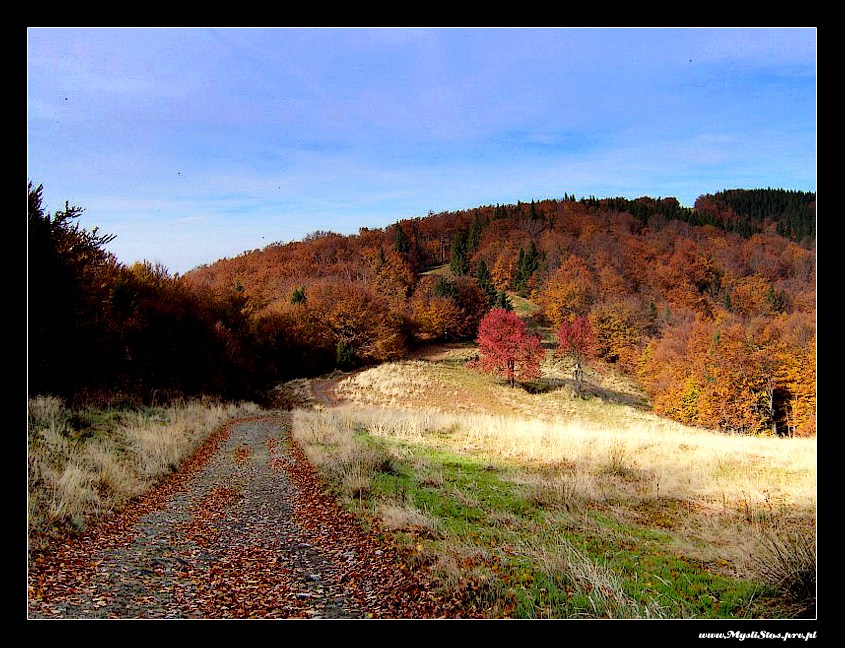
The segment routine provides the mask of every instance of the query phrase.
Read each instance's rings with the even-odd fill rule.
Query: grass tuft
[[[801,618],[811,618],[815,616],[817,587],[817,555],[815,534],[808,532],[782,531],[768,527],[760,531],[760,542],[761,551],[754,556],[753,563],[757,574],[762,581],[780,593],[787,607],[791,609],[791,616],[797,616]]]

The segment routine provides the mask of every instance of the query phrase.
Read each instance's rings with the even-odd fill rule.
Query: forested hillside
[[[508,295],[525,297],[541,307],[530,324],[558,327],[578,317],[591,327],[590,362],[614,367],[636,378],[652,398],[655,411],[679,421],[727,431],[803,435],[815,433],[815,194],[780,190],[733,190],[699,197],[694,208],[681,207],[674,198],[565,198],[477,208],[401,220],[383,229],[362,229],[354,236],[318,231],[299,242],[274,244],[173,277],[165,269],[142,264],[124,268],[102,250],[107,239],[74,227],[75,207],[50,216],[40,209],[40,189],[30,185],[30,391],[76,393],[81,385],[94,390],[114,386],[143,399],[153,390],[231,395],[245,391],[258,392],[281,380],[400,358],[414,346],[428,340],[475,339],[479,322],[493,305],[508,306]]]

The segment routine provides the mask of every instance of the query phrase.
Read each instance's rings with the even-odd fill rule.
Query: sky
[[[27,30],[27,180],[43,187],[43,206],[50,214],[69,204],[83,208],[79,226],[116,237],[106,248],[127,266],[140,260],[161,264],[174,274],[275,243],[299,240],[317,230],[348,234],[438,212],[563,197],[673,197],[690,207],[699,195],[735,188],[780,188],[815,192],[817,149],[817,31],[810,28],[31,28]]]

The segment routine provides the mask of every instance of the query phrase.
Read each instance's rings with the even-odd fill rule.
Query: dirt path
[[[327,495],[289,434],[288,416],[234,421],[214,436],[179,472],[122,512],[51,553],[33,557],[29,566],[29,619],[154,618],[425,618],[461,616],[450,605],[436,600],[422,572],[406,569],[398,552],[375,533],[367,533]],[[331,384],[321,385],[319,398],[332,400]]]
[[[311,384],[312,391],[315,401],[324,407],[329,408],[339,405],[342,401],[337,392],[337,385],[340,379],[334,378],[328,378],[324,379],[314,379]]]

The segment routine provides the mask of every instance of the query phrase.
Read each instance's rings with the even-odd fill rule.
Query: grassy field
[[[379,366],[344,378],[337,387],[343,406],[301,408],[294,413],[294,435],[350,510],[394,532],[413,560],[433,567],[445,589],[463,594],[468,604],[494,618],[813,618],[815,599],[816,440],[731,436],[684,427],[652,415],[633,386],[609,375],[591,374],[586,398],[575,397],[560,362],[546,364],[543,377],[527,388],[511,389],[498,379],[469,371],[463,363],[475,353],[470,345],[455,345],[432,360],[411,360]]]

